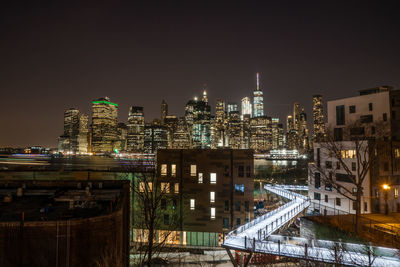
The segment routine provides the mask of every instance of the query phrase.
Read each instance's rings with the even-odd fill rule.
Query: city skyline
[[[3,100],[0,110],[0,123],[2,127],[0,134],[0,146],[33,145],[55,146],[57,137],[64,127],[59,122],[63,110],[70,108],[71,104],[86,114],[90,114],[88,102],[99,97],[108,96],[121,106],[119,120],[125,120],[130,106],[145,106],[146,117],[152,118],[159,117],[159,104],[164,99],[168,103],[170,114],[182,114],[181,105],[198,93],[203,83],[207,84],[211,106],[214,110],[216,99],[240,103],[241,97],[250,96],[255,87],[254,73],[260,72],[264,99],[265,114],[285,120],[294,101],[301,102],[310,118],[312,110],[311,95],[322,94],[325,100],[354,95],[358,90],[387,84],[399,88],[399,23],[392,3],[370,2],[349,2],[322,3],[318,1],[298,3],[215,3],[211,5],[202,3],[193,8],[189,5],[163,4],[159,5],[107,2],[100,4],[70,3],[66,6],[61,3],[45,5],[34,3],[23,5],[9,2],[1,11],[2,42],[0,42],[2,61],[0,65],[1,76],[0,83]]]

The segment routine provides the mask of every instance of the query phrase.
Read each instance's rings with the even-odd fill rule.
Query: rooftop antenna
[[[260,86],[259,81],[259,75],[258,71],[256,75],[257,77],[257,91],[261,90],[260,89],[259,84]]]

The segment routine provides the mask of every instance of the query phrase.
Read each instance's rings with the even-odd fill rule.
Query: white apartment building
[[[400,140],[400,91],[387,86],[358,91],[361,95],[340,99],[327,101],[327,132],[333,137],[345,164],[352,171],[353,175],[357,175],[357,159],[355,153],[355,140],[357,136],[361,136],[382,141],[382,149],[374,153],[379,153],[378,160],[366,175],[363,184],[363,194],[361,204],[361,213],[392,211],[400,212],[400,201],[398,197],[398,193],[400,186],[400,151],[396,140]],[[349,181],[348,173],[337,163],[338,159],[329,152],[327,143],[314,143],[314,162],[309,167],[309,196],[312,201],[311,209],[322,214],[333,214],[333,212],[356,213],[356,208],[354,203],[338,192],[338,189],[324,182],[325,175],[332,175],[341,192],[356,190],[354,184]],[[369,153],[364,153],[368,162],[370,157]],[[384,184],[389,186],[384,189],[382,189]],[[368,146],[366,140],[363,145]]]

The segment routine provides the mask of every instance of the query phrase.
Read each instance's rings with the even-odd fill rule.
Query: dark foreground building
[[[2,180],[0,186],[0,266],[129,266],[129,228],[130,224],[129,181],[6,181]]]
[[[161,182],[161,187],[168,188],[169,199],[163,204],[161,209],[165,211],[164,218],[164,223],[171,223],[169,217],[176,215],[179,221],[173,234],[174,238],[170,243],[195,246],[217,246],[222,241],[222,237],[232,229],[253,219],[254,184],[253,177],[254,169],[253,150],[213,149],[162,149],[157,151],[156,166],[157,177]]]

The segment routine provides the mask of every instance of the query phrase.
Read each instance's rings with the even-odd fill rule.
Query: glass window
[[[394,198],[398,198],[399,194],[399,188],[396,188],[395,186],[394,191]]]
[[[215,207],[211,207],[211,214],[210,218],[213,219],[215,219],[216,215],[216,211]]]
[[[344,125],[345,123],[345,114],[344,105],[339,105],[341,106],[336,106],[336,124],[339,125]]]
[[[373,109],[373,103],[369,103],[369,111],[372,111]]]
[[[171,167],[171,175],[172,177],[176,177],[176,164],[172,164]]]
[[[237,193],[244,194],[244,184],[235,184],[235,192]]]
[[[356,171],[356,162],[352,162],[352,171]]]
[[[325,167],[329,169],[333,168],[332,167],[332,161],[326,161],[325,163]]]
[[[387,121],[387,113],[383,113],[383,121]]]
[[[240,177],[244,177],[244,167],[245,166],[241,165],[239,166],[238,167],[238,176]]]
[[[368,206],[367,202],[364,202],[364,212],[367,212],[368,210]]]
[[[165,225],[169,225],[169,215],[168,214],[164,214],[164,223]]]
[[[225,200],[225,211],[229,211],[229,200]]]
[[[320,200],[321,198],[320,193],[318,193],[314,192],[314,199],[316,200]]]
[[[215,202],[215,193],[216,192],[212,191],[210,193],[210,202],[213,203]]]
[[[167,176],[167,164],[161,164],[161,176]]]
[[[340,198],[336,198],[336,206],[341,206],[341,199]]]
[[[349,113],[355,113],[356,111],[356,106],[354,105],[350,106],[349,107]]]
[[[320,189],[321,185],[321,181],[320,174],[321,173],[318,172],[314,173],[315,188]]]
[[[140,182],[139,185],[139,191],[143,193],[144,192],[152,192],[152,184],[151,182],[147,183],[143,182]]]
[[[251,177],[251,166],[246,166],[246,177],[249,178]]]
[[[169,183],[161,183],[161,193],[170,193],[170,188]]]
[[[241,203],[241,201],[236,201],[235,204],[235,209],[236,211],[240,211]]]
[[[239,218],[237,218],[236,221],[237,226],[240,226],[241,222],[241,219]]]
[[[223,227],[224,229],[228,229],[229,227],[229,218],[225,218],[227,217],[223,218]]]
[[[216,173],[210,173],[210,183],[212,184],[216,184],[217,180]]]
[[[352,203],[352,209],[355,210],[357,209],[357,203],[358,202],[354,201]]]
[[[175,183],[174,186],[174,191],[177,195],[179,192],[179,183]]]
[[[166,199],[161,199],[161,209],[163,210],[167,209],[166,208],[167,203],[166,205]]]
[[[247,201],[244,202],[244,207],[245,211],[249,211],[249,202]]]
[[[196,176],[197,174],[197,170],[196,165],[190,165],[190,175],[192,176]]]
[[[325,201],[327,204],[328,200],[328,195],[325,195]]]
[[[203,183],[203,173],[198,173],[198,182],[199,184]]]
[[[195,199],[190,199],[190,208],[191,210],[195,210]]]

